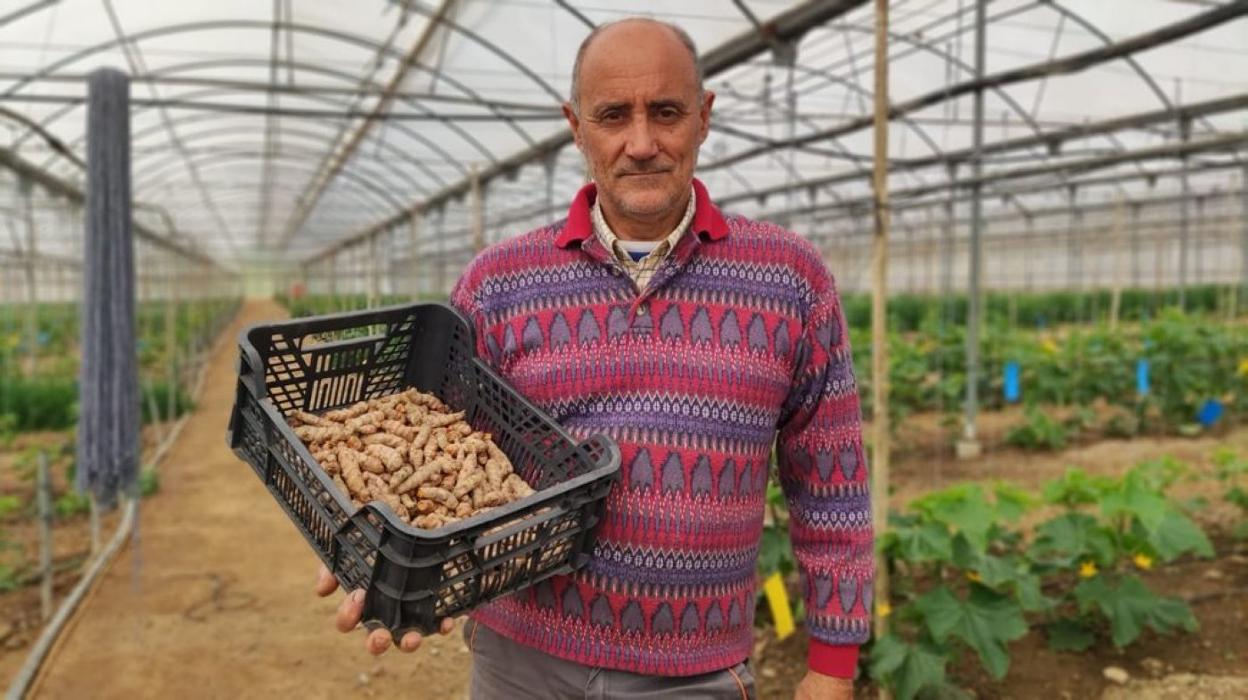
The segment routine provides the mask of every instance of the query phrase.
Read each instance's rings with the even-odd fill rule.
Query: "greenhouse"
[[[269,0],[4,0],[0,11],[0,389],[0,667],[10,697],[494,697],[479,669],[504,648],[661,683],[663,697],[694,697],[677,684],[711,671],[732,673],[727,697],[1248,697],[1248,67],[1248,0],[630,0]],[[709,110],[709,132],[687,153],[694,177],[646,246],[618,231],[627,191],[594,167],[610,129],[591,99],[645,82],[651,44],[620,47],[628,31],[678,52],[661,79],[694,86],[676,27],[696,45],[697,100]],[[615,135],[625,164],[666,163],[674,135],[665,94]],[[342,588],[368,592],[344,634]],[[536,697],[563,696],[518,674],[511,682]],[[657,183],[669,170],[621,173]]]

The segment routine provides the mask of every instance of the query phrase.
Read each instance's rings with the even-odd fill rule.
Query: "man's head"
[[[707,136],[714,94],[703,90],[695,49],[687,34],[673,25],[646,19],[628,19],[597,27],[582,44],[575,61],[571,101],[562,108],[598,187],[598,195],[611,223],[655,224],[679,217],[688,194],[700,146]],[[653,231],[654,236],[666,235],[668,231]]]

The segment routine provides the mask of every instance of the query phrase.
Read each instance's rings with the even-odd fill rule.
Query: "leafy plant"
[[[879,540],[892,580],[889,634],[874,643],[869,655],[869,673],[903,699],[947,691],[947,662],[962,649],[972,652],[989,675],[999,679],[1009,671],[1009,644],[1034,627],[1041,629],[1054,649],[1068,651],[1086,650],[1104,636],[1118,648],[1135,642],[1145,628],[1161,633],[1195,629],[1196,619],[1182,600],[1155,595],[1135,572],[1190,554],[1210,557],[1213,548],[1199,527],[1165,496],[1166,489],[1189,473],[1185,465],[1168,457],[1141,463],[1119,478],[1090,475],[1074,468],[1043,486],[1041,499],[1009,485],[960,484],[924,496],[909,504],[903,513],[890,513],[890,528]],[[1042,501],[1062,511],[1028,530],[1016,526],[1022,516]]]
[[[1051,417],[1038,407],[1031,405],[1024,410],[1024,422],[1009,429],[1006,435],[1006,443],[1026,449],[1060,450],[1067,445],[1069,438],[1069,429],[1065,424]]]
[[[1248,538],[1248,491],[1241,481],[1248,475],[1248,461],[1241,458],[1232,450],[1228,448],[1223,448],[1215,452],[1213,459],[1215,466],[1215,476],[1225,485],[1224,499],[1239,509],[1242,518],[1235,526],[1233,530],[1234,536],[1241,539]]]

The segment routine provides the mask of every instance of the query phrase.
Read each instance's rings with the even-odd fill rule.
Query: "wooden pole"
[[[874,119],[873,211],[874,215],[874,234],[872,317],[872,389],[873,393],[872,436],[873,449],[871,479],[873,518],[876,538],[882,537],[887,526],[890,443],[888,396],[887,317],[887,279],[889,218],[888,199],[888,0],[875,0]],[[889,584],[887,568],[882,560],[876,559],[875,598],[878,606],[889,602]],[[875,613],[875,639],[883,637],[888,628],[886,617]]]
[[[89,523],[90,535],[90,556],[93,560],[100,551],[100,530],[99,509],[96,498],[93,493],[88,492]]]

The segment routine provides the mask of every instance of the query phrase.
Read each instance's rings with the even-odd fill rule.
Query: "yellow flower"
[[[1237,371],[1240,377],[1248,377],[1248,357],[1245,357],[1240,360]]]
[[[1150,570],[1152,567],[1154,562],[1151,557],[1143,553],[1137,553],[1133,558],[1134,563],[1140,570]]]
[[[1059,349],[1057,344],[1054,339],[1050,337],[1045,337],[1041,343],[1041,347],[1044,352],[1049,355],[1056,355]]]
[[[885,602],[877,603],[877,614],[881,617],[887,617],[891,614],[892,610],[891,605]]]
[[[1096,575],[1098,571],[1094,561],[1084,561],[1079,570],[1079,576],[1082,578],[1090,578]]]
[[[977,583],[982,581],[982,576],[976,571],[967,571],[965,575],[968,581]]]

